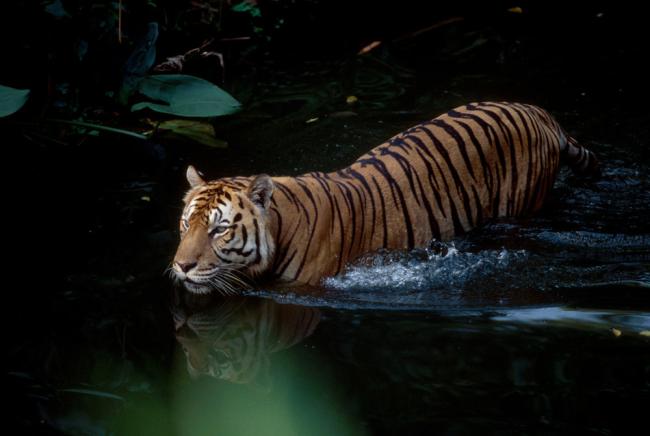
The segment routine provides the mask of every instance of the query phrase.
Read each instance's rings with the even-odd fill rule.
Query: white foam
[[[523,250],[512,251],[507,249],[495,250],[485,250],[477,252],[461,251],[453,243],[442,245],[442,250],[418,250],[406,253],[378,253],[364,258],[357,264],[348,267],[343,274],[325,279],[323,283],[326,288],[349,291],[377,289],[386,290],[404,290],[419,291],[431,289],[463,289],[469,284],[496,274],[501,274],[508,269],[512,262],[519,262],[527,259],[527,253]]]

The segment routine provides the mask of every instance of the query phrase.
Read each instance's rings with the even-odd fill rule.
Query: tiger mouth
[[[232,295],[236,294],[242,289],[248,288],[250,286],[244,277],[235,274],[231,271],[218,270],[213,274],[203,274],[191,277],[185,276],[182,280],[182,284],[188,291],[196,293],[205,294],[215,290],[224,295]]]
[[[189,291],[199,293],[206,293],[210,292],[211,288],[209,285],[202,283],[194,281],[186,277],[183,281],[183,286]]]

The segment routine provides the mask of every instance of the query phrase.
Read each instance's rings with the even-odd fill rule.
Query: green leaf
[[[253,17],[261,17],[261,12],[259,8],[256,4],[243,1],[243,2],[237,4],[231,7],[232,11],[237,12],[243,13],[247,12]]]
[[[138,86],[138,92],[157,102],[142,102],[134,104],[130,110],[135,111],[146,108],[163,113],[187,117],[208,117],[232,114],[240,110],[241,104],[229,94],[217,86],[205,80],[193,76],[176,74],[168,75],[153,75],[143,78]]]
[[[56,18],[70,18],[70,14],[66,11],[62,4],[61,0],[52,0],[49,4],[45,6],[44,10]]]
[[[176,119],[162,122],[157,126],[157,131],[159,136],[166,137],[173,139],[184,139],[214,148],[226,148],[228,144],[224,141],[216,138],[213,126],[209,123],[200,121]]]
[[[0,117],[5,117],[14,113],[20,109],[26,102],[30,91],[25,89],[17,89],[0,85]]]

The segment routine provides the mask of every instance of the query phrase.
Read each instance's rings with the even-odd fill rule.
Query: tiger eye
[[[209,233],[209,235],[212,237],[225,233],[229,228],[228,226],[215,226]]]

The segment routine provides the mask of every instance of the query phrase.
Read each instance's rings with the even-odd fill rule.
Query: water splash
[[[406,252],[384,251],[366,255],[350,266],[341,275],[324,279],[321,287],[313,293],[303,292],[251,291],[247,294],[272,299],[278,302],[350,310],[394,310],[427,311],[464,316],[477,310],[481,313],[510,308],[561,304],[571,298],[572,292],[566,290],[608,286],[641,286],[648,281],[648,266],[643,239],[620,237],[614,234],[554,231],[547,228],[523,228],[513,225],[489,226],[484,231],[451,243],[438,243],[429,249],[418,249]],[[487,248],[479,242],[487,236],[483,233],[489,233],[490,239],[505,242],[501,248]],[[633,250],[636,262],[611,262],[612,258],[618,258]],[[573,250],[575,244],[589,249]],[[610,239],[618,240],[619,244],[607,244]],[[596,252],[608,254],[595,256]],[[598,294],[592,297],[597,302]]]
[[[347,268],[343,274],[325,279],[323,284],[326,288],[342,291],[360,291],[379,290],[397,292],[402,290],[419,291],[440,289],[451,290],[461,290],[479,282],[499,275],[508,274],[514,265],[523,265],[529,257],[525,250],[486,250],[477,252],[461,251],[452,243],[439,245],[437,250],[415,250],[410,252],[380,253],[364,257],[358,262]]]

